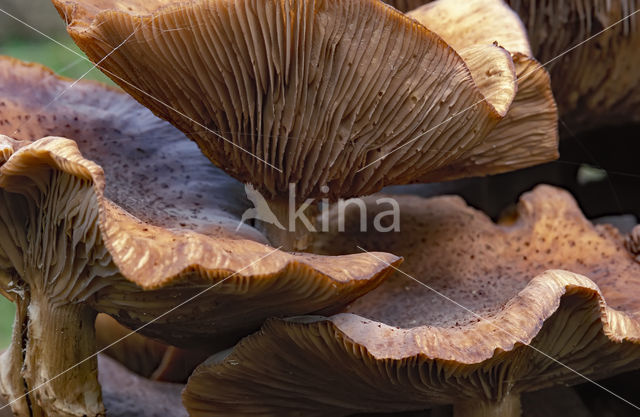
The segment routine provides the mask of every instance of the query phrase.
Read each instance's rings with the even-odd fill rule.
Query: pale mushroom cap
[[[102,69],[136,99],[184,131],[213,162],[241,181],[253,183],[262,194],[273,199],[287,192],[289,183],[297,183],[297,197],[301,201],[308,197],[347,197],[372,193],[386,185],[418,181],[431,171],[447,169],[463,153],[470,153],[506,113],[516,91],[513,63],[505,53],[487,44],[482,55],[468,54],[466,61],[430,30],[378,1],[248,0],[202,0],[173,3],[158,1],[145,2],[53,0],[75,41],[95,63],[118,46],[101,64]],[[464,115],[449,123],[449,117],[464,110]],[[329,186],[329,193],[322,192],[322,186]]]
[[[424,409],[439,404],[466,402],[498,402],[512,395],[553,385],[585,382],[580,376],[549,358],[554,358],[587,377],[593,379],[640,367],[640,303],[637,295],[640,288],[640,267],[624,248],[622,237],[612,227],[594,226],[585,220],[569,194],[550,187],[540,187],[522,198],[515,223],[494,225],[485,215],[465,205],[458,197],[440,197],[427,200],[414,197],[397,197],[403,209],[402,228],[412,233],[357,233],[358,211],[352,213],[350,238],[341,238],[339,233],[328,234],[325,248],[331,252],[353,251],[355,247],[383,246],[407,257],[402,270],[450,299],[448,300],[399,273],[377,289],[354,302],[345,313],[330,317],[306,317],[268,321],[259,333],[245,338],[233,349],[214,356],[194,372],[182,397],[192,417],[223,412],[227,415],[262,414],[294,415],[297,409],[314,416],[336,416],[368,411],[387,412]],[[463,309],[461,305],[479,314],[484,320]],[[371,196],[369,208],[375,208],[375,196]],[[268,352],[254,360],[257,352]]]
[[[525,28],[518,16],[503,0],[468,0],[464,1],[448,0],[437,0],[410,10],[407,15],[415,19],[443,38],[456,52],[472,45],[491,44],[495,42],[510,52],[533,56]]]

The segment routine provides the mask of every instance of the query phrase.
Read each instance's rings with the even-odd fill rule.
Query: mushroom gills
[[[15,271],[9,290],[16,294],[19,301],[12,344],[3,358],[2,365],[19,372],[9,378],[2,378],[1,390],[12,401],[18,399],[12,406],[14,413],[21,416],[38,415],[57,416],[104,415],[97,375],[97,361],[93,355],[95,351],[94,312],[87,304],[82,303],[107,284],[102,278],[117,275],[117,270],[99,237],[98,222],[98,206],[89,181],[60,172],[35,169],[28,181],[13,181],[8,188],[12,191],[0,190],[0,245]],[[21,400],[22,395],[28,406]]]

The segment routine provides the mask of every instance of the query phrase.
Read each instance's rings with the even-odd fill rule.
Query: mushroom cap
[[[503,0],[471,0],[463,2],[452,0],[435,0],[421,5],[405,13],[436,33],[456,51],[475,44],[489,44],[496,42],[511,53],[517,52],[529,56],[533,56],[525,28],[518,16]]]
[[[434,405],[466,401],[499,401],[513,393],[540,389],[550,385],[583,382],[582,378],[550,358],[556,359],[589,378],[603,377],[640,366],[640,267],[625,250],[622,236],[610,226],[594,226],[583,217],[574,200],[566,192],[542,185],[521,198],[515,221],[498,225],[456,197],[398,197],[402,212],[400,233],[355,232],[359,217],[356,208],[346,222],[351,225],[343,239],[337,232],[328,234],[324,248],[334,254],[374,247],[401,253],[407,260],[401,269],[428,287],[398,273],[375,290],[355,301],[342,315],[268,320],[260,332],[243,339],[235,348],[214,356],[194,371],[182,398],[192,417],[225,410],[225,415],[262,414],[294,415],[293,410],[303,410],[308,415],[343,415],[367,411],[387,412],[424,409]],[[368,209],[376,209],[371,195]]]
[[[382,0],[387,4],[391,5],[393,7],[402,12],[406,12],[417,8],[433,0]]]
[[[454,175],[448,178],[446,172],[436,171],[429,174],[434,179],[454,179],[464,170],[467,176],[494,174],[549,161],[558,157],[557,107],[553,96],[549,74],[533,56],[524,26],[516,14],[501,0],[437,0],[410,11],[408,15],[433,31],[464,57],[464,51],[475,45],[487,45],[495,42],[510,52],[515,66],[518,90],[507,114],[487,136],[480,145],[466,157],[460,156],[458,162],[446,169]]]
[[[42,67],[2,57],[0,65],[0,133],[14,133],[21,142],[0,135],[3,162],[0,166],[0,268],[23,279],[31,263],[20,254],[28,254],[30,242],[53,251],[41,262],[50,262],[52,275],[42,290],[57,302],[87,302],[98,311],[108,313],[130,328],[137,328],[215,284],[198,299],[143,328],[142,332],[175,345],[229,344],[258,326],[266,317],[338,308],[379,284],[391,270],[385,262],[396,263],[401,259],[393,255],[379,254],[386,262],[372,261],[366,254],[336,257],[285,253],[263,244],[264,238],[254,229],[247,226],[234,234],[244,207],[241,185],[208,163],[193,143],[120,91],[91,82],[79,82],[47,107],[52,98],[71,85],[71,80],[61,78]],[[39,241],[49,235],[36,236],[28,242],[24,237],[30,223],[24,216],[51,215],[60,220],[47,224],[61,228],[59,247]],[[74,135],[75,141],[58,137],[32,138],[57,132]],[[57,262],[56,249],[64,262]]]
[[[607,125],[640,122],[640,112],[636,111],[640,104],[638,90],[640,82],[639,72],[633,69],[639,65],[635,53],[640,43],[640,16],[634,15],[600,34],[599,32],[633,13],[640,5],[636,0],[616,0],[603,2],[598,0],[576,0],[549,2],[534,0],[505,0],[517,12],[527,29],[533,55],[543,62],[550,73],[555,97],[563,121],[573,133]],[[431,0],[383,0],[404,13],[431,2]],[[574,49],[579,44],[595,34],[599,35]],[[495,25],[492,30],[499,31],[505,26]],[[468,2],[458,2],[463,8]]]
[[[490,45],[476,45],[462,57],[434,33],[412,19],[375,0],[353,2],[301,0],[200,0],[169,3],[163,1],[53,0],[75,41],[116,83],[159,116],[173,123],[200,146],[209,159],[239,180],[253,184],[264,196],[274,199],[288,191],[289,183],[297,184],[296,197],[301,201],[308,197],[344,198],[373,193],[386,185],[422,181],[431,171],[444,171],[462,156],[468,157],[506,113],[516,92],[514,65],[503,49]],[[447,171],[447,177],[468,175],[462,167],[455,166]],[[537,159],[515,163],[509,169],[538,163]]]

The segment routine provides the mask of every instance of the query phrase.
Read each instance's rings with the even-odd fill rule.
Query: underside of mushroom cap
[[[510,52],[515,66],[518,88],[516,96],[506,115],[483,141],[481,145],[469,151],[467,155],[460,155],[459,160],[442,170],[430,172],[424,181],[460,178],[463,171],[468,176],[495,174],[556,159],[558,155],[557,110],[551,87],[551,81],[547,72],[537,60],[533,58],[526,31],[517,14],[501,0],[437,0],[406,13],[435,32],[464,57],[464,51],[472,45],[486,45],[496,43]]]
[[[461,411],[470,404],[495,411],[506,403],[517,405],[518,394],[556,384],[571,384],[597,378],[640,367],[640,303],[635,295],[640,288],[640,267],[625,250],[621,236],[611,227],[590,225],[567,193],[550,187],[541,187],[521,198],[516,222],[495,225],[483,214],[465,205],[458,197],[440,197],[427,200],[414,197],[397,197],[403,211],[401,230],[412,230],[409,234],[360,233],[355,230],[360,217],[355,209],[351,216],[351,239],[339,239],[346,234],[331,233],[324,248],[332,253],[382,246],[406,257],[402,269],[382,286],[354,302],[345,313],[329,317],[305,317],[268,321],[259,332],[242,340],[235,348],[215,356],[195,370],[182,397],[192,416],[216,414],[293,415],[303,409],[305,415],[346,415],[358,412],[387,412],[424,409],[440,404],[452,404]]]
[[[638,86],[640,82],[639,72],[634,69],[638,64],[635,53],[640,43],[640,18],[634,13],[640,6],[638,0],[614,0],[610,1],[590,0],[547,1],[533,0],[506,0],[512,9],[516,11],[527,28],[534,56],[542,62],[551,74],[554,93],[562,120],[573,133],[608,125],[640,122]],[[432,0],[383,0],[404,13],[422,6]],[[497,24],[494,31],[501,31],[501,27]],[[457,2],[463,5],[468,2]]]
[[[14,413],[43,412],[50,415],[99,415],[103,414],[94,358],[72,367],[95,352],[94,325],[96,310],[108,313],[123,323],[146,334],[176,345],[198,346],[216,344],[227,346],[256,328],[268,317],[337,309],[379,284],[391,270],[385,262],[372,261],[364,255],[337,257],[285,253],[264,244],[265,239],[257,230],[245,225],[236,232],[245,204],[242,185],[212,166],[191,142],[167,123],[160,121],[122,92],[96,84],[62,79],[40,66],[5,58],[0,59],[0,217],[0,266],[3,288],[25,306],[16,323],[17,332],[2,362],[12,370],[1,377],[2,392],[15,402]],[[59,137],[34,138],[59,131],[72,134],[76,141]],[[29,390],[70,368],[68,372],[25,397]],[[394,255],[379,254],[393,264],[401,260]],[[15,134],[20,140],[9,139],[1,133]],[[24,400],[30,404],[31,411],[23,408]]]
[[[286,192],[290,183],[297,183],[297,197],[302,201],[308,197],[346,197],[369,194],[388,184],[414,182],[433,170],[442,169],[456,161],[459,155],[476,147],[505,114],[516,92],[513,64],[495,47],[485,46],[485,59],[466,62],[435,34],[413,20],[378,1],[250,0],[203,0],[172,3],[157,1],[145,2],[53,0],[75,41],[115,82],[158,115],[172,122],[195,141],[212,161],[243,182],[251,182],[263,195],[274,198]],[[464,114],[449,124],[449,117],[464,110]],[[482,84],[472,74],[483,74]],[[479,63],[485,70],[471,68]]]

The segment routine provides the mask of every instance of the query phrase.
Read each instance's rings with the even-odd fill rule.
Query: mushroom
[[[242,185],[212,166],[195,145],[167,123],[161,121],[122,92],[91,82],[76,82],[58,77],[41,66],[0,58],[0,133],[13,134],[19,141],[0,135],[0,266],[3,290],[17,300],[18,310],[11,347],[4,353],[0,387],[17,415],[93,416],[104,414],[96,372],[94,325],[96,312],[106,312],[130,328],[178,347],[225,347],[257,328],[266,317],[335,310],[379,284],[401,258],[381,253],[382,263],[364,254],[336,257],[286,253],[263,244],[267,241],[257,230],[245,225],[236,232],[245,204]],[[34,140],[52,134],[64,134],[76,140],[50,136]]]
[[[406,12],[417,8],[433,0],[381,0],[402,12]]]
[[[616,0],[603,2],[597,0],[548,2],[537,0],[507,0],[508,4],[517,12],[527,28],[534,56],[545,64],[551,74],[553,89],[562,119],[573,133],[606,125],[640,122],[640,96],[637,92],[640,84],[640,73],[634,70],[638,63],[634,58],[640,41],[640,17],[634,13],[640,6],[636,0]],[[404,12],[414,9],[432,1],[430,0],[383,0]],[[468,2],[456,2],[460,8],[466,8]],[[500,32],[501,26],[496,24],[493,29]]]
[[[594,226],[585,219],[569,193],[547,186],[540,186],[520,199],[516,217],[495,225],[485,214],[469,207],[458,197],[421,198],[413,196],[397,197],[403,214],[399,233],[358,232],[359,215],[357,207],[346,217],[346,233],[333,232],[315,242],[327,253],[342,253],[374,247],[403,255],[406,260],[400,272],[349,306],[345,313],[329,317],[309,316],[267,320],[261,331],[242,340],[233,350],[221,351],[195,370],[182,397],[192,417],[211,415],[279,415],[338,416],[361,412],[393,412],[424,409],[443,404],[453,404],[455,416],[519,416],[520,393],[557,385],[574,384],[640,367],[640,268],[624,247],[624,240],[618,231],[608,226]],[[371,195],[368,209],[376,208]]]
[[[473,150],[470,160],[459,157],[459,169],[467,171],[467,176],[498,173],[508,171],[514,166],[521,167],[546,162],[553,153],[557,159],[558,136],[557,129],[557,111],[551,88],[548,72],[533,57],[524,27],[516,14],[501,0],[468,0],[463,2],[455,0],[438,0],[411,11],[407,15],[435,32],[464,58],[466,50],[475,46],[496,43],[510,52],[515,66],[518,90],[507,114],[487,136],[479,147]],[[446,179],[446,174],[434,172],[434,180]],[[508,141],[512,146],[503,146]]]
[[[98,355],[99,380],[103,390],[104,403],[110,417],[187,417],[187,412],[181,404],[180,399],[181,391],[185,388],[183,384],[160,382],[148,380],[131,372],[115,360],[105,355]],[[10,407],[4,408],[7,404],[0,398],[0,417],[13,417]]]
[[[558,157],[552,139],[537,152],[528,152],[539,145],[540,135],[501,136],[499,141],[487,143],[486,138],[509,109],[517,89],[513,63],[507,51],[491,44],[473,45],[457,52],[425,26],[376,0],[349,2],[334,0],[202,0],[167,3],[163,1],[53,0],[77,45],[116,83],[159,116],[171,122],[197,143],[210,160],[241,181],[250,183],[279,221],[257,223],[273,244],[303,251],[310,243],[314,224],[298,215],[319,199],[333,200],[371,194],[386,185],[438,180],[500,172],[539,163]],[[555,117],[545,129],[555,130]]]

